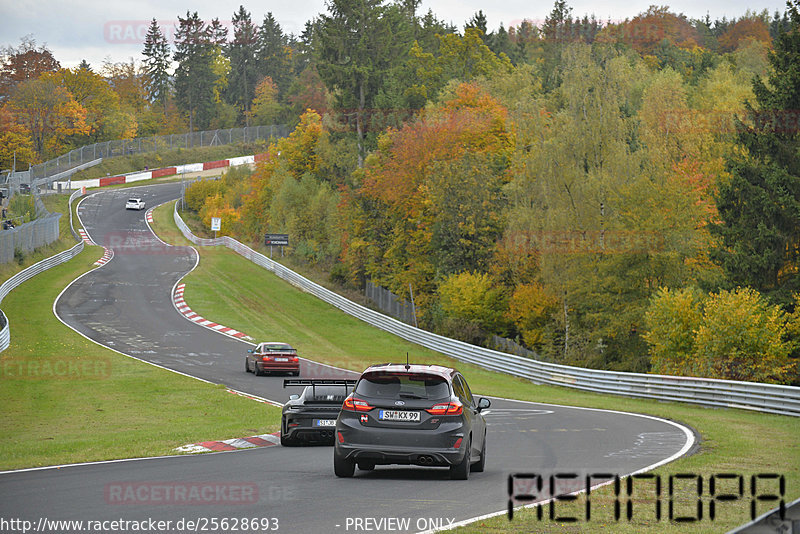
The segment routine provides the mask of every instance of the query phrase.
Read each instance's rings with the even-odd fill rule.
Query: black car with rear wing
[[[311,444],[316,443],[333,444],[336,419],[342,407],[343,402],[356,384],[356,380],[338,379],[284,379],[284,387],[306,386],[301,394],[292,394],[283,407],[281,423],[281,445],[286,446],[293,446],[305,443]]]

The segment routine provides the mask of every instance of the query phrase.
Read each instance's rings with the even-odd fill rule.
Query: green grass
[[[277,431],[279,427],[280,409],[230,394],[223,386],[216,386],[170,372],[124,356],[95,344],[64,326],[53,314],[52,305],[59,292],[75,278],[90,268],[103,251],[98,247],[89,247],[71,261],[40,274],[19,287],[4,299],[2,306],[11,324],[12,346],[0,354],[0,427],[1,469],[8,469],[90,461],[169,454],[178,446],[200,441],[225,439]]]
[[[800,418],[762,414],[732,409],[713,409],[678,403],[661,402],[587,393],[560,387],[539,385],[456,361],[371,327],[296,289],[260,267],[221,247],[198,247],[202,258],[197,269],[186,277],[185,300],[197,313],[257,338],[286,341],[295,345],[302,356],[359,372],[370,364],[403,360],[408,350],[412,361],[456,366],[465,374],[475,392],[538,402],[611,409],[654,415],[682,422],[698,430],[702,439],[697,452],[654,471],[666,481],[669,474],[696,473],[706,478],[717,473],[753,474],[771,472],[786,475],[786,502],[800,497]],[[592,531],[601,528],[618,532],[658,532],[675,530],[676,525],[665,520],[625,522],[595,520],[573,526],[539,521],[529,513],[521,513],[511,524],[504,516],[464,528],[463,532],[561,532],[565,529]],[[706,520],[693,527],[680,527],[682,531],[723,532],[749,520],[749,504],[743,503],[737,507],[731,507],[713,522]],[[167,242],[179,235],[172,221],[172,203],[156,210],[156,230]],[[591,494],[599,509],[612,510],[611,488]],[[762,503],[758,513],[766,511],[771,505]]]

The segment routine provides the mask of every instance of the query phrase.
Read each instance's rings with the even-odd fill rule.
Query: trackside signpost
[[[270,259],[272,256],[273,246],[277,246],[281,247],[281,257],[283,257],[283,247],[288,246],[289,244],[289,238],[288,234],[274,234],[267,233],[265,236],[265,245],[270,247]]]
[[[211,222],[211,230],[215,232],[214,238],[218,237],[217,236],[217,232],[221,229],[221,218],[217,217],[212,217]]]

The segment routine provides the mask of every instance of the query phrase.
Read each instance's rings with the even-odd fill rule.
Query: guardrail
[[[78,244],[67,250],[45,259],[19,272],[4,282],[0,287],[0,303],[14,289],[31,278],[53,267],[70,260],[82,251],[84,247],[84,243],[77,234],[72,225],[72,202],[82,192],[78,190],[71,195],[69,200],[70,220],[70,225],[74,237],[79,241]],[[1,321],[4,325],[0,331],[0,353],[10,346],[10,324],[4,313],[0,309]]]
[[[225,246],[304,291],[367,323],[405,339],[462,361],[488,369],[528,379],[534,382],[564,386],[587,391],[661,400],[684,402],[719,407],[737,408],[784,415],[800,416],[800,387],[737,381],[596,370],[543,362],[472,345],[419,329],[355,303],[311,281],[228,236],[212,239],[200,238],[194,235],[178,214],[176,202],[174,213],[175,222],[186,238],[200,246]]]

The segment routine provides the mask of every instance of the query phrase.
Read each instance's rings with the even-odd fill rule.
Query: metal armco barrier
[[[667,401],[685,402],[717,407],[737,408],[783,415],[800,416],[800,387],[738,381],[632,373],[588,369],[538,361],[468,344],[419,329],[355,303],[307,279],[228,236],[212,239],[200,238],[194,235],[178,214],[176,202],[174,219],[184,236],[192,242],[202,246],[225,246],[306,292],[371,325],[410,341],[462,361],[488,369],[528,379],[535,383],[559,385],[587,391]]]
[[[14,289],[31,278],[47,270],[71,259],[83,251],[84,246],[84,242],[78,238],[79,243],[67,250],[45,259],[31,266],[16,274],[4,282],[0,287],[0,303]],[[0,321],[4,325],[0,331],[0,353],[10,346],[10,326],[8,320],[0,309],[1,320]],[[74,199],[82,193],[78,190],[73,193],[70,197],[69,202],[71,229],[72,225],[71,207]],[[72,232],[75,237],[77,235],[73,228]]]

